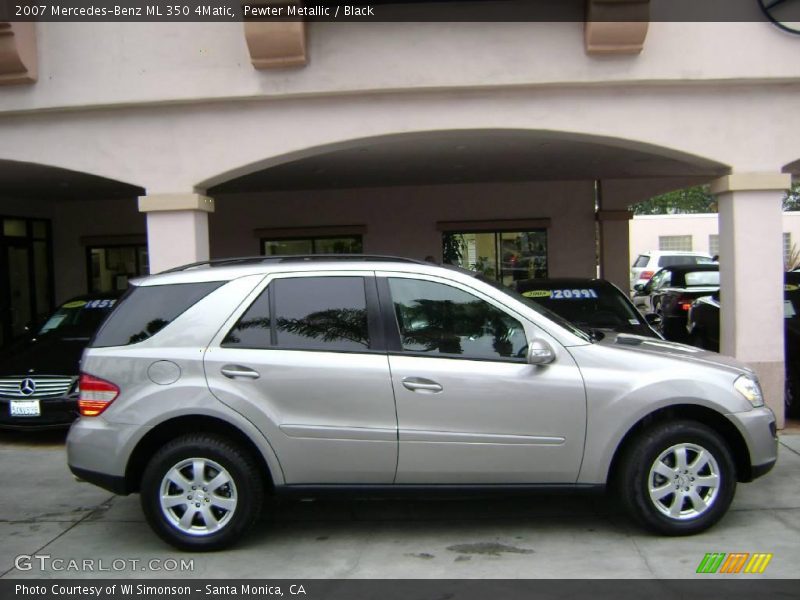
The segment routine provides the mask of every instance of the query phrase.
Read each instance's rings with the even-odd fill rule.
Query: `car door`
[[[476,484],[575,483],[583,454],[586,419],[586,399],[581,375],[571,355],[550,336],[478,290],[432,276],[379,273],[378,285],[384,314],[393,386],[396,400],[399,434],[397,484]],[[545,340],[556,350],[556,361],[544,366],[533,366],[526,361],[528,343],[534,336]]]
[[[205,370],[210,388],[217,397],[252,421],[263,433],[277,455],[287,484],[392,484],[397,460],[397,423],[387,355],[382,340],[374,278],[371,273],[352,272],[283,274],[274,276],[254,292],[222,329],[205,355]]]

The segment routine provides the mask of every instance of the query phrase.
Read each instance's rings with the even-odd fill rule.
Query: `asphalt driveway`
[[[401,500],[349,499],[281,502],[267,513],[249,537],[230,551],[208,554],[184,554],[160,542],[143,520],[137,496],[117,497],[89,484],[76,482],[66,468],[62,434],[24,434],[0,432],[0,461],[4,485],[0,489],[0,573],[1,578],[102,577],[359,578],[653,578],[722,577],[694,573],[707,552],[773,553],[765,574],[745,577],[795,578],[800,560],[800,434],[782,435],[777,468],[756,483],[740,485],[732,509],[720,524],[703,534],[686,538],[655,537],[633,527],[610,499],[596,495],[555,495]],[[192,560],[191,569],[172,568],[183,559]],[[88,559],[95,570],[70,568]],[[101,564],[109,571],[97,572]]]

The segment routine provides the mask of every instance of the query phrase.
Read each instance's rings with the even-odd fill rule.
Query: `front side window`
[[[287,349],[341,351],[363,351],[369,349],[370,343],[364,277],[304,277],[279,279],[272,282],[253,303],[225,337],[222,345],[226,347],[255,348],[268,348],[275,347]]]
[[[483,360],[520,359],[524,360],[527,347],[527,341],[522,324],[516,319],[474,295],[450,286],[434,282],[399,278],[389,278],[389,284],[400,334],[403,351],[443,357],[458,357]]]

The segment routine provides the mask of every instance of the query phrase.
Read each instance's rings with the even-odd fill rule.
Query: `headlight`
[[[734,388],[746,399],[751,403],[753,407],[759,407],[764,406],[764,399],[758,381],[753,377],[746,375],[741,375],[734,381]]]

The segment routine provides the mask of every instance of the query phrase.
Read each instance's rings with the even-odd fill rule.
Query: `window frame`
[[[521,364],[528,364],[527,358],[503,357],[491,358],[434,354],[424,352],[408,351],[403,348],[399,324],[397,320],[389,283],[390,278],[415,280],[441,284],[469,294],[487,303],[503,313],[519,322],[522,326],[526,341],[529,346],[531,340],[537,337],[537,332],[531,322],[521,314],[474,288],[464,285],[459,282],[434,276],[415,273],[389,272],[376,272],[376,280],[384,331],[386,332],[386,342],[389,356],[407,356],[443,360],[463,360],[485,362]],[[544,337],[540,333],[538,337]]]
[[[374,271],[303,271],[301,272],[287,272],[270,274],[245,298],[237,309],[224,323],[214,341],[214,346],[224,350],[313,352],[359,354],[386,354],[385,330],[381,316]],[[364,349],[299,348],[273,343],[272,333],[269,347],[254,347],[223,344],[226,338],[238,322],[269,287],[274,282],[284,279],[317,278],[321,277],[346,277],[363,279],[367,314],[367,327],[369,339],[369,347]],[[275,296],[273,287],[269,297],[270,320],[275,321]]]

